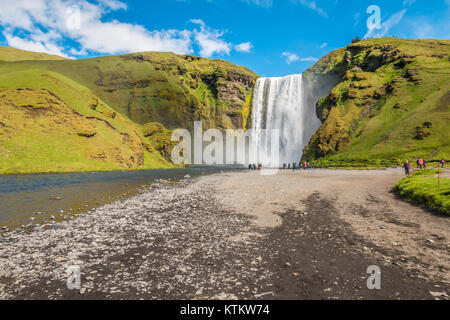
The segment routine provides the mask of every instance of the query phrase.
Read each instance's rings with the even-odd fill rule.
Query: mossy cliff
[[[337,166],[396,165],[405,160],[421,157],[431,160],[450,159],[450,131],[448,126],[450,119],[450,40],[407,40],[392,38],[384,38],[358,42],[330,53],[304,73],[304,78],[310,90],[311,101],[316,102],[317,115],[322,122],[322,126],[311,139],[309,144],[304,150],[302,158],[317,165],[333,165]]]
[[[187,55],[178,55],[171,53],[147,52],[72,61],[34,61],[33,67],[57,72],[68,77],[85,86],[114,109],[137,123],[142,125],[151,122],[161,122],[167,129],[182,128],[191,128],[193,120],[202,120],[204,128],[241,128],[246,119],[242,113],[242,109],[251,93],[258,75],[244,67],[234,65],[226,61],[206,59]],[[23,62],[18,64],[30,67],[29,62]]]
[[[53,56],[0,47],[0,173],[53,172],[163,168],[173,167],[169,160],[173,144],[170,140],[172,128],[190,128],[194,120],[202,120],[204,128],[241,128],[249,123],[249,103],[257,75],[243,67],[237,66],[225,61],[204,59],[191,56],[168,53],[142,53],[82,60],[68,60]]]

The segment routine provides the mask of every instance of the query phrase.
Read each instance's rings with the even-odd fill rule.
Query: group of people
[[[300,163],[294,162],[293,161],[292,166],[291,163],[286,164],[284,162],[282,167],[278,168],[279,169],[288,170],[286,169],[299,170],[306,170],[310,168],[310,164],[307,162]],[[253,163],[251,163],[248,165],[248,169],[251,170],[260,170],[262,169],[262,165],[261,163],[257,164]]]
[[[418,159],[416,160],[417,168],[420,169],[426,169],[427,167],[427,161],[422,159]]]
[[[248,166],[249,170],[261,170],[262,166],[262,164],[260,163],[256,165],[254,162],[253,164],[249,164]]]
[[[285,170],[290,169],[294,170],[298,170],[303,169],[301,170],[306,170],[310,168],[310,164],[307,162],[303,162],[303,164],[299,163],[293,162],[291,168],[291,164],[289,162],[286,166],[286,163],[283,163],[282,169]]]
[[[427,167],[427,161],[420,158],[419,160],[418,158],[416,162],[418,170],[419,169],[426,169]],[[409,176],[410,172],[411,166],[408,160],[404,163],[403,167],[405,170],[405,174]],[[445,168],[445,161],[443,158],[441,161],[441,167],[444,168]]]

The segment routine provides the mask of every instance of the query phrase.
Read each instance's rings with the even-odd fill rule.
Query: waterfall
[[[311,100],[306,98],[308,94],[307,89],[302,80],[302,75],[291,75],[291,76],[272,78],[259,78],[256,83],[253,99],[252,114],[253,144],[255,144],[260,154],[259,161],[266,166],[276,166],[285,163],[299,162],[301,157],[303,148],[307,145],[311,137],[320,126],[322,122],[316,117],[315,105],[306,102]],[[278,164],[274,163],[275,162],[270,155],[270,142],[266,135],[264,129],[279,129],[280,136],[279,147],[279,155]]]

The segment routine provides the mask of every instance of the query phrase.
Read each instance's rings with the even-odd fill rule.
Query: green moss
[[[143,129],[143,133],[145,137],[150,137],[158,133],[161,133],[165,131],[166,130],[163,125],[157,122],[152,122],[145,125],[144,125]]]
[[[241,113],[242,115],[242,128],[245,129],[251,128],[251,114],[253,99],[253,88],[248,95],[247,93],[245,105],[244,103]]]

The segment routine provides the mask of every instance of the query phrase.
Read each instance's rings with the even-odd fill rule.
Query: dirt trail
[[[433,215],[399,200],[389,190],[402,175],[401,170],[371,171],[340,171],[314,170],[303,172],[289,170],[272,176],[263,176],[256,172],[229,172],[192,179],[188,178],[178,183],[160,182],[129,199],[103,206],[72,221],[56,223],[40,228],[32,234],[12,234],[0,239],[0,299],[257,299],[446,299],[450,291],[449,274],[449,219]],[[67,267],[80,266],[82,278],[82,290],[67,290]],[[381,268],[381,290],[368,290],[366,268],[375,264]]]

